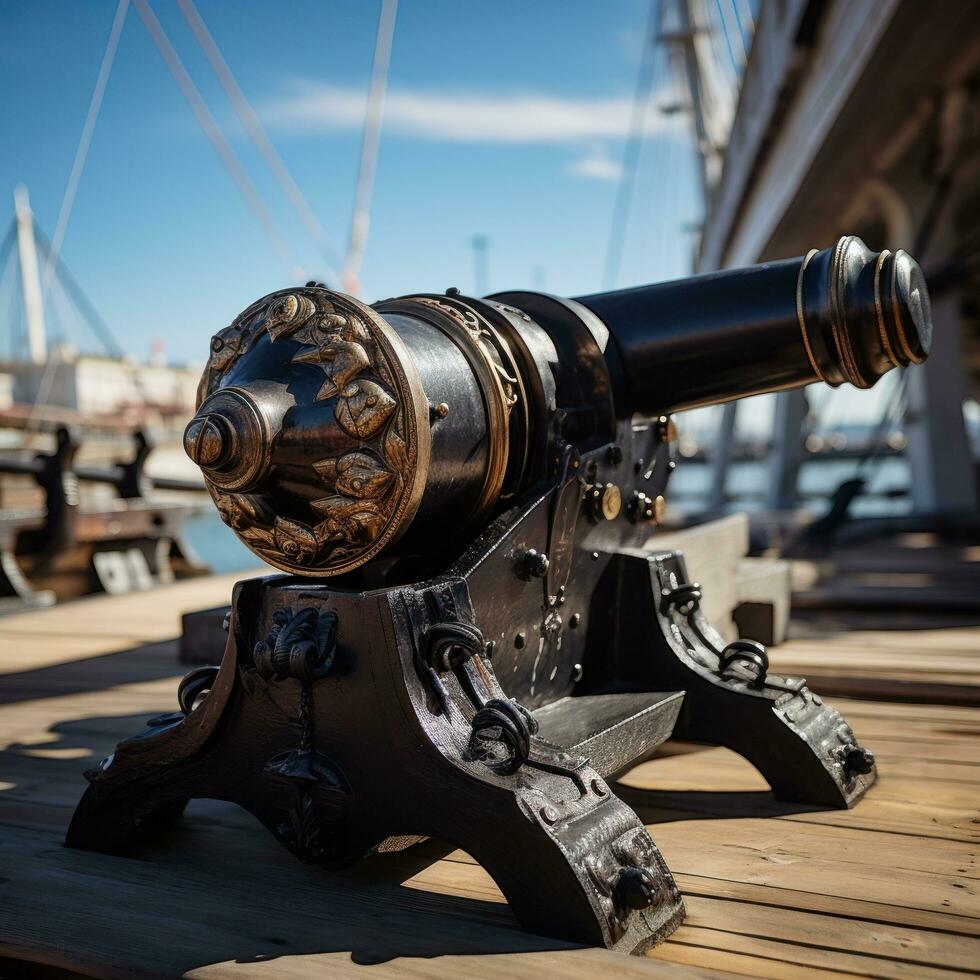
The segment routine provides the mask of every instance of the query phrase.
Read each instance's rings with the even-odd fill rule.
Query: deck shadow
[[[687,820],[754,818],[765,818],[826,811],[831,808],[814,804],[788,802],[777,799],[771,790],[730,791],[672,790],[651,790],[618,784],[614,790],[622,800],[634,809],[644,824],[649,825]]]
[[[113,927],[116,949],[105,952],[125,961],[129,949],[151,946],[150,961],[168,963],[166,973],[177,975],[218,962],[257,963],[294,955],[339,953],[360,965],[381,964],[397,958],[551,951],[578,948],[575,944],[524,933],[505,902],[445,892],[495,892],[484,871],[467,860],[449,860],[440,870],[428,871],[457,849],[452,844],[432,839],[403,851],[366,858],[348,868],[334,871],[300,863],[248,812],[225,801],[194,800],[176,826],[146,836],[127,858],[58,848],[85,784],[82,774],[112,750],[117,741],[145,728],[145,714],[91,717],[51,725],[46,733],[56,737],[13,743],[0,752],[0,781],[11,784],[0,793],[0,833],[25,840],[24,847],[0,849],[0,877],[10,877],[11,887],[42,891],[45,914],[40,927],[36,918],[19,930],[10,922],[0,928],[0,934],[31,936],[31,947],[91,950],[91,909]],[[59,892],[52,893],[46,883],[52,871],[58,874]]]
[[[132,684],[172,677],[176,680],[190,668],[178,662],[176,651],[178,641],[172,639],[141,644],[121,650],[18,672],[0,674],[0,706],[48,698],[61,697],[98,691],[124,683]]]
[[[55,943],[65,949],[88,948],[92,917],[73,920],[73,909],[94,909],[113,927],[116,960],[145,954],[177,975],[219,962],[260,963],[294,955],[337,954],[358,965],[384,964],[400,957],[426,959],[442,956],[540,952],[579,948],[573,944],[524,933],[505,902],[491,900],[496,891],[479,865],[452,857],[453,845],[432,839],[404,851],[367,858],[346,869],[331,871],[298,862],[246,811],[223,801],[195,800],[175,827],[145,838],[129,859],[57,848],[84,785],[81,774],[109,752],[120,739],[144,729],[145,714],[93,716],[49,726],[50,739],[13,744],[0,752],[0,780],[12,782],[11,791],[0,793],[0,823],[33,843],[41,886],[54,869],[64,890],[45,896],[44,936],[31,935],[43,947]],[[644,790],[619,784],[616,791],[648,825],[688,819],[776,816],[817,809],[778,802],[769,791],[727,792]],[[34,802],[34,791],[17,793],[20,783],[43,788],[45,806]],[[45,819],[31,823],[31,806],[49,811]],[[2,805],[8,793],[17,797],[11,810]],[[148,954],[127,952],[149,943]],[[121,912],[119,895],[125,895],[125,914]]]

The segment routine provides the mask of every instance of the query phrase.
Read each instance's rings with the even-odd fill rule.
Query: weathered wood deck
[[[866,629],[817,641],[818,620],[805,623],[806,636],[772,652],[775,667],[827,679],[866,697],[891,697],[888,685],[902,679],[902,704],[881,700],[841,700],[838,705],[879,759],[881,781],[853,811],[820,811],[776,802],[752,767],[726,750],[679,746],[630,773],[622,792],[649,825],[686,897],[688,921],[646,959],[566,946],[521,932],[491,879],[466,856],[432,841],[401,854],[373,858],[344,873],[326,873],[293,860],[249,815],[222,803],[193,802],[180,826],[126,860],[61,848],[70,813],[85,785],[81,774],[153,714],[175,708],[176,681],[183,672],[174,652],[180,612],[226,601],[232,578],[188,582],[138,596],[93,599],[0,621],[0,958],[0,976],[25,976],[25,961],[98,976],[308,976],[317,973],[417,976],[592,976],[610,969],[620,977],[669,971],[677,975],[948,977],[980,969],[980,905],[977,856],[980,831],[980,711],[973,707],[980,677],[980,628],[917,619],[914,629]]]

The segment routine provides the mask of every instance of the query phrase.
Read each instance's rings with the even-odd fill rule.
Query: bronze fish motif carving
[[[317,347],[303,350],[296,354],[292,359],[294,363],[311,363],[323,366],[328,376],[314,399],[319,402],[335,396],[353,379],[372,364],[370,358],[362,343],[349,342],[335,336],[322,341]]]
[[[356,452],[345,455],[338,459],[331,458],[314,463],[314,467],[320,475],[328,489],[333,489],[346,496],[359,499],[376,498],[385,494],[393,482],[394,474],[374,456],[367,453]]]
[[[235,360],[244,350],[249,335],[237,325],[233,324],[217,332],[211,339],[209,358],[197,390],[197,402],[198,406],[206,398],[217,379],[231,367]]]
[[[270,525],[275,521],[275,516],[270,508],[261,497],[249,494],[217,493],[213,495],[222,521],[233,530],[243,531],[256,526]]]
[[[300,564],[305,564],[315,558],[320,548],[319,542],[313,531],[302,523],[277,517],[273,529],[273,536],[276,549],[290,561]]]
[[[272,342],[292,333],[299,329],[316,310],[311,299],[303,295],[292,293],[277,299],[271,306],[266,316],[265,327]]]
[[[386,519],[385,515],[373,501],[352,500],[339,495],[313,500],[310,507],[324,516],[324,520],[316,526],[315,531],[318,541],[328,544],[348,545],[353,544],[366,544],[372,542],[381,531]]]
[[[336,406],[335,413],[338,423],[349,434],[363,439],[371,437],[381,429],[390,417],[397,406],[395,399],[386,390],[376,383],[365,379],[361,379],[347,385],[341,392],[342,396]]]

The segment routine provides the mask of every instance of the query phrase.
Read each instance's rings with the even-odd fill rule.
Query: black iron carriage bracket
[[[230,636],[222,665],[190,673],[180,691],[181,711],[153,719],[147,732],[125,742],[89,776],[90,784],[69,828],[67,845],[116,854],[127,853],[141,834],[177,818],[191,797],[230,800],[250,811],[297,857],[332,868],[433,835],[465,849],[490,872],[526,930],[567,940],[637,953],[668,936],[683,919],[683,902],[662,857],[636,814],[611,791],[608,780],[647,758],[670,734],[730,746],[757,764],[778,795],[836,807],[851,805],[875,777],[868,754],[856,748],[849,727],[800,682],[769,676],[763,652],[745,644],[725,647],[701,615],[679,554],[641,556],[601,555],[602,581],[615,581],[624,627],[596,650],[613,669],[600,691],[581,690],[531,711],[507,697],[496,678],[489,644],[477,626],[465,577],[447,577],[428,584],[369,592],[337,592],[303,580],[278,577],[242,582],[236,587]],[[600,583],[594,603],[607,601]]]
[[[669,734],[683,695],[615,695],[569,699],[533,714],[507,698],[494,677],[481,634],[473,625],[464,581],[371,593],[340,593],[281,578],[243,582],[236,588],[231,638],[215,678],[200,670],[188,676],[180,695],[183,711],[153,719],[149,731],[125,742],[89,776],[90,784],[69,829],[67,845],[118,854],[127,853],[141,833],[176,818],[191,797],[228,799],[251,811],[297,857],[330,867],[344,865],[376,850],[394,850],[425,836],[436,836],[464,848],[490,872],[527,930],[568,940],[637,952],[673,931],[684,915],[680,895],[657,849],[634,812],[613,794],[603,776],[627,767],[631,757],[649,755]]]
[[[621,608],[635,611],[622,628],[642,634],[648,655],[621,660],[613,685],[627,689],[640,685],[675,686],[685,691],[685,701],[673,733],[675,738],[725,746],[742,755],[761,772],[779,799],[835,808],[853,807],[877,778],[873,754],[857,743],[853,731],[838,711],[830,707],[800,679],[770,674],[768,655],[764,645],[743,638],[727,645],[701,612],[701,588],[689,581],[682,555],[676,552],[642,556],[614,555],[606,574],[614,574],[620,591]],[[619,647],[631,644],[631,638],[623,636]]]

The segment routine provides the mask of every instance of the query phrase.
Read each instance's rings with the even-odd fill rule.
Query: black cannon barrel
[[[576,468],[584,455],[605,447],[603,484],[591,486],[592,501],[603,500],[600,518],[612,522],[622,509],[619,483],[634,493],[625,511],[629,524],[653,519],[669,470],[669,425],[632,427],[631,414],[654,415],[819,381],[868,387],[888,370],[925,359],[931,339],[929,301],[921,270],[905,252],[872,254],[858,238],[842,238],[833,248],[797,259],[704,277],[570,300],[518,291],[475,300],[454,290],[384,300],[371,307],[313,282],[258,299],[215,335],[198,396],[198,411],[184,432],[185,450],[200,467],[223,520],[264,560],[288,572],[312,576],[345,574],[378,557],[440,563],[525,492]],[[563,514],[573,514],[579,482],[573,481]],[[582,479],[598,480],[600,459],[592,458]]]
[[[613,337],[625,386],[625,406],[629,412],[652,415],[714,404],[761,393],[793,388],[821,379],[834,387],[846,382],[867,389],[889,370],[923,361],[929,352],[932,330],[928,292],[920,266],[903,250],[874,253],[858,237],[846,236],[829,248],[802,257],[680,280],[576,298],[603,321]]]

